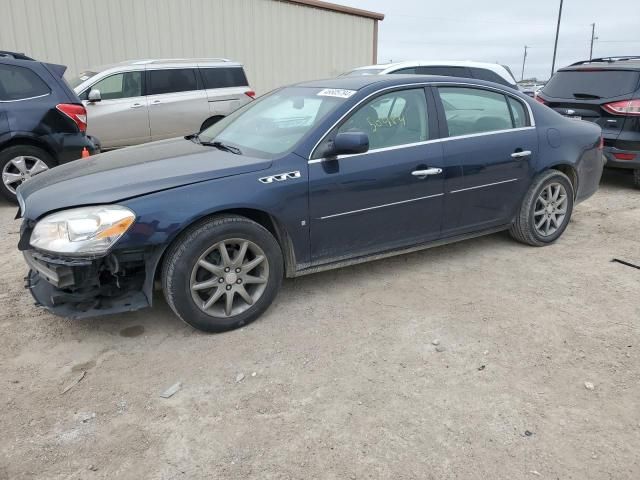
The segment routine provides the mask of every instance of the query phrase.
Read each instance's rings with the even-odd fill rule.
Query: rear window
[[[638,86],[640,72],[617,70],[577,70],[573,71],[559,71],[551,78],[542,91],[547,96],[557,98],[603,98],[619,96],[634,92]]]
[[[233,68],[222,67],[218,68],[200,68],[204,82],[205,89],[225,88],[228,87],[249,86],[244,72],[242,68]]]
[[[0,101],[12,101],[26,99],[49,94],[50,90],[48,86],[39,76],[29,69],[13,65],[0,64]]]
[[[149,95],[174,93],[175,92],[192,91],[198,89],[196,77],[194,69],[169,69],[165,70],[154,70],[148,71],[149,79]]]

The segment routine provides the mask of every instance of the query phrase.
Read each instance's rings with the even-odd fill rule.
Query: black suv
[[[16,201],[16,189],[21,183],[35,175],[59,164],[80,158],[84,154],[96,154],[99,149],[92,139],[86,135],[86,110],[79,99],[62,77],[67,67],[36,61],[20,53],[0,51],[0,170],[2,174],[0,185],[0,194],[11,201]]]
[[[606,167],[633,169],[635,186],[640,188],[640,56],[628,57],[610,57],[578,62],[557,71],[535,98],[565,116],[595,122],[602,128],[604,143],[604,151],[607,161]]]

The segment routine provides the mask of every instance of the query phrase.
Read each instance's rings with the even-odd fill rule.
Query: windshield
[[[359,69],[353,70],[349,72],[344,73],[342,76],[356,76],[375,75],[379,74],[385,69],[383,68],[368,68],[366,69]]]
[[[325,117],[343,103],[356,91],[348,90],[296,87],[289,87],[275,91],[252,102],[200,133],[199,140],[203,143],[220,142],[240,149],[244,154],[261,158],[274,158],[293,149],[303,137],[317,125]]]
[[[84,82],[97,74],[97,72],[89,71],[83,71],[85,72],[81,72],[78,76],[70,78],[67,83],[74,89],[78,86]]]

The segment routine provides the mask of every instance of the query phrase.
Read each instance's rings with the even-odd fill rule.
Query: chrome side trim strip
[[[437,194],[405,200],[366,208],[334,214],[318,218],[321,220],[342,216],[353,214],[361,212],[373,210],[391,206],[413,202],[421,200],[433,198],[443,196],[443,193]]]
[[[13,100],[0,100],[0,103],[11,103],[29,100],[46,97],[47,96],[51,95],[51,92],[44,94],[30,97],[17,99]]]
[[[363,153],[340,155],[336,157],[309,160],[308,165],[319,163],[330,160],[340,159],[361,156],[379,152],[395,150],[403,148],[407,148],[434,143],[438,143],[461,139],[468,138],[472,138],[482,136],[500,134],[527,130],[536,129],[532,126],[525,127],[521,127],[510,129],[500,130],[470,134],[429,140],[425,141],[412,143],[369,150]]]
[[[508,130],[511,131],[518,130],[524,128],[535,128],[535,120],[531,106],[516,95],[503,89],[488,86],[462,82],[421,82],[419,83],[414,83],[390,86],[371,93],[362,99],[341,116],[322,136],[314,146],[310,152],[308,160],[313,161],[311,158],[319,145],[333,129],[337,125],[348,115],[357,108],[364,102],[371,97],[386,91],[406,87],[410,87],[423,88],[427,86],[466,86],[495,91],[513,98],[520,102],[525,104],[529,115],[530,125],[531,126]],[[447,137],[448,139],[463,138],[467,136],[459,136],[457,137]],[[472,134],[475,135],[482,135],[480,134]]]
[[[479,185],[471,187],[455,190],[450,191],[449,193],[455,193],[482,188],[501,184],[514,182],[520,180],[516,178],[501,181],[487,184]]]

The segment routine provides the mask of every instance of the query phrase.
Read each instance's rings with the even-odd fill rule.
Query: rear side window
[[[248,86],[248,81],[242,68],[232,68],[222,67],[220,68],[201,68],[200,70],[202,74],[205,89],[225,88],[229,87]]]
[[[402,69],[400,69],[389,73],[396,74],[416,74],[416,68],[404,68]]]
[[[152,70],[148,71],[149,87],[149,95],[162,94],[197,90],[198,88],[195,69],[168,69],[166,70]]]
[[[473,88],[451,87],[439,87],[438,89],[444,108],[450,137],[502,130],[513,128],[510,110],[505,95],[490,91]]]
[[[430,75],[449,76],[465,78],[471,78],[471,75],[469,71],[466,67],[444,66],[424,66],[416,68],[418,74]]]
[[[0,64],[0,101],[9,101],[26,99],[49,94],[50,90],[48,86],[39,76],[29,69],[13,65]]]
[[[513,116],[513,123],[515,128],[518,128],[527,126],[529,122],[528,117],[525,111],[524,105],[520,102],[511,97],[507,97]]]
[[[500,84],[509,86],[513,86],[509,83],[502,77],[493,71],[481,68],[471,68],[472,73],[474,78],[475,78]]]
[[[633,93],[638,87],[640,72],[635,71],[609,70],[601,70],[583,70],[559,71],[551,78],[542,91],[546,96],[567,99],[594,99],[612,97]]]

